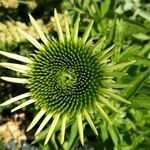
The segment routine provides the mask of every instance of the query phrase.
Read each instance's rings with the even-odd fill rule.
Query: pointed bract
[[[90,116],[86,110],[84,110],[84,114],[86,119],[91,127],[95,134],[98,135],[98,133],[95,126],[94,125],[94,124]]]
[[[68,21],[66,17],[65,18],[65,24],[66,34],[66,38],[68,42],[70,39],[70,33]]]
[[[0,50],[0,54],[9,58],[13,59],[26,63],[30,63],[31,61],[29,58],[15,54],[7,52],[1,51]]]
[[[36,115],[31,123],[27,129],[27,131],[31,130],[37,123],[42,117],[46,112],[45,110],[40,110],[40,112]]]
[[[18,27],[17,26],[18,31],[30,42],[38,49],[40,50],[44,50],[44,47],[36,40],[28,34]]]
[[[100,99],[99,100],[108,107],[115,112],[119,113],[117,112],[119,112],[114,106],[110,104],[108,100],[101,96],[99,96]]]
[[[45,126],[51,118],[52,116],[52,114],[48,114],[40,125],[35,134],[36,135],[40,133],[40,132]]]
[[[1,106],[5,106],[16,102],[17,101],[30,96],[30,93],[28,92],[23,94],[22,94],[18,96],[11,98],[5,102],[1,104],[0,105]]]
[[[31,104],[35,102],[35,100],[34,100],[30,99],[32,100],[27,100],[27,101],[19,105],[10,111],[12,112],[16,111],[22,108]]]
[[[106,39],[105,35],[104,37],[98,40],[93,46],[93,52],[94,54],[97,50],[97,48],[99,52],[100,51],[103,43]]]
[[[84,34],[82,39],[83,43],[87,43],[86,42],[89,36],[91,29],[93,25],[93,21],[94,23],[93,19],[89,24]]]
[[[111,92],[110,90],[102,89],[101,89],[103,93],[104,91],[104,94],[106,94],[111,97],[115,100],[116,100],[129,104],[130,104],[132,103],[128,101],[122,97],[116,94]]]
[[[79,27],[80,17],[78,16],[75,23],[73,31],[71,36],[73,41],[76,43],[77,42],[78,34]]]
[[[54,118],[54,119],[51,125],[46,138],[45,141],[44,145],[46,145],[51,137],[53,133],[58,122],[60,117],[60,114],[57,114]]]
[[[84,141],[83,130],[82,117],[80,112],[78,115],[77,113],[77,121],[79,134],[80,140],[82,145],[84,145]]]
[[[28,82],[28,80],[23,78],[19,78],[7,77],[0,77],[1,79],[9,82],[16,83],[20,83],[24,84]]]
[[[39,35],[41,39],[46,46],[48,46],[49,43],[46,37],[43,32],[40,28],[39,26],[33,17],[29,14],[29,17],[32,24],[36,31]]]
[[[95,105],[98,111],[103,118],[111,125],[112,125],[112,123],[108,116],[101,107],[98,103],[95,103]]]
[[[114,48],[115,44],[111,46],[102,52],[102,54],[100,58],[107,54],[109,52]]]
[[[67,116],[65,115],[62,120],[61,133],[61,144],[63,144],[65,135],[65,132],[67,120]]]
[[[121,63],[111,66],[109,66],[109,69],[112,70],[117,70],[122,69],[136,62],[134,59],[133,61]]]
[[[62,30],[58,16],[56,9],[54,9],[54,17],[55,23],[57,30],[58,35],[60,42],[64,42],[64,38]]]
[[[12,63],[0,63],[0,66],[13,70],[18,72],[25,73],[26,75],[27,71],[28,70],[29,70],[27,66],[25,65],[16,64]]]

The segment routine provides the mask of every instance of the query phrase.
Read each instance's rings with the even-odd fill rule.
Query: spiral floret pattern
[[[63,44],[59,44],[61,43],[55,41],[51,41],[50,47],[43,51],[39,51],[32,60],[32,64],[30,66],[31,70],[29,74],[30,74],[29,83],[29,88],[32,94],[33,99],[36,99],[37,104],[40,108],[43,107],[50,112],[63,114],[68,113],[73,115],[78,113],[78,112],[82,111],[86,108],[92,107],[94,102],[98,99],[99,91],[102,86],[101,85],[102,72],[97,58],[92,54],[92,50],[90,47],[86,47],[80,42],[75,44],[71,42],[66,42]]]
[[[80,18],[78,17],[71,33],[70,31],[67,19],[65,17],[65,33],[63,33],[61,27],[57,13],[56,9],[54,12],[54,18],[59,40],[53,38],[49,39],[43,33],[39,26],[31,15],[29,15],[32,24],[41,39],[42,43],[40,43],[28,34],[19,28],[18,31],[38,49],[30,58],[2,51],[0,51],[0,54],[26,64],[0,63],[0,66],[22,73],[25,78],[6,77],[4,76],[0,78],[9,82],[27,84],[29,92],[13,97],[0,105],[3,106],[11,104],[22,99],[29,99],[12,109],[12,112],[34,103],[35,106],[40,110],[31,123],[28,128],[27,131],[31,130],[43,117],[45,114],[45,117],[34,135],[38,135],[45,126],[51,121],[51,123],[44,143],[47,144],[55,130],[56,126],[60,120],[62,124],[60,131],[61,131],[61,144],[63,144],[65,137],[65,131],[67,124],[70,120],[74,121],[77,125],[81,143],[84,144],[83,125],[82,123],[85,118],[96,135],[98,134],[97,130],[91,117],[91,113],[95,113],[98,112],[102,118],[103,118],[111,125],[112,123],[108,115],[103,108],[105,106],[118,114],[118,110],[111,104],[111,101],[115,100],[129,104],[131,103],[120,96],[119,97],[120,91],[115,89],[126,87],[127,85],[118,84],[113,81],[113,77],[125,74],[119,71],[135,61],[115,64],[111,60],[111,56],[116,52],[115,46],[113,45],[103,50],[102,45],[106,37],[103,37],[94,44],[86,40],[88,40],[93,21],[90,22],[81,39],[78,36],[78,31]]]

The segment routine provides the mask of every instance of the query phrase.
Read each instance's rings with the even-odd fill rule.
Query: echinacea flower
[[[1,104],[1,106],[8,105],[25,98],[29,99],[11,110],[13,112],[33,103],[40,110],[29,126],[27,131],[31,130],[38,122],[41,118],[45,117],[36,132],[35,135],[39,134],[43,128],[47,125],[49,121],[53,119],[45,140],[45,144],[47,144],[51,137],[59,120],[62,120],[61,135],[61,143],[64,143],[66,125],[71,119],[77,122],[79,135],[82,145],[84,144],[83,125],[83,121],[85,118],[96,135],[98,134],[97,130],[92,120],[91,113],[96,112],[110,124],[112,123],[109,117],[102,107],[106,106],[118,114],[118,110],[111,104],[112,100],[120,101],[129,104],[130,102],[121,97],[116,89],[125,85],[118,84],[113,81],[114,76],[120,73],[119,70],[133,63],[134,61],[115,64],[111,62],[111,57],[115,52],[114,45],[104,50],[100,50],[105,39],[105,36],[99,40],[94,44],[88,41],[89,36],[93,21],[90,22],[81,38],[78,37],[78,31],[80,18],[78,17],[71,32],[66,18],[65,19],[65,33],[63,33],[56,10],[54,10],[54,17],[58,35],[58,40],[53,38],[49,39],[43,33],[39,26],[31,15],[29,15],[32,24],[36,31],[39,35],[43,43],[40,43],[25,32],[19,28],[18,29],[21,34],[38,49],[30,58],[2,51],[0,51],[0,54],[24,63],[26,64],[0,63],[0,66],[22,73],[25,78],[3,77],[0,78],[6,81],[17,83],[27,84],[28,92],[12,98]]]

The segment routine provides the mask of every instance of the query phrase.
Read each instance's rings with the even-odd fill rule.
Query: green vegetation
[[[66,127],[65,141],[61,145],[61,137],[60,133],[62,121],[58,121],[55,131],[47,145],[43,144],[49,128],[48,124],[38,135],[36,139],[31,138],[30,130],[27,136],[29,143],[33,142],[37,148],[44,150],[53,150],[62,149],[66,150],[81,149],[92,149],[97,150],[101,149],[112,150],[148,150],[150,147],[150,3],[145,0],[92,0],[58,0],[58,2],[47,0],[44,2],[41,0],[23,0],[14,0],[13,2],[10,0],[0,0],[0,51],[4,51],[18,54],[29,58],[31,54],[35,53],[35,47],[26,40],[17,30],[17,26],[39,41],[41,40],[35,31],[30,22],[28,14],[31,14],[36,20],[40,27],[48,37],[57,39],[56,29],[54,23],[54,8],[57,8],[58,16],[63,30],[65,33],[65,28],[64,15],[69,21],[70,30],[73,31],[77,16],[80,16],[79,33],[79,37],[83,35],[89,23],[93,20],[94,22],[91,30],[89,44],[95,43],[100,39],[106,36],[104,43],[100,48],[104,50],[115,44],[114,54],[110,56],[110,61],[113,63],[136,62],[122,69],[118,67],[119,72],[113,72],[113,80],[119,85],[105,83],[104,86],[108,86],[119,89],[121,92],[121,96],[128,100],[132,104],[117,103],[112,100],[112,104],[122,113],[115,113],[104,107],[105,111],[109,117],[113,125],[113,127],[106,121],[96,112],[92,113],[91,117],[96,127],[99,136],[96,136],[89,125],[86,120],[83,120],[84,134],[84,148],[81,144],[77,124],[70,120]],[[12,97],[19,95],[28,91],[28,87],[18,84],[16,84],[0,80],[0,90],[1,104]],[[29,106],[13,113],[16,114],[22,112],[26,114],[26,119],[25,123],[23,123],[25,130],[29,124],[39,111],[37,107]],[[10,110],[20,103],[14,103],[4,107],[0,107],[0,116],[8,118],[10,114]],[[20,73],[16,72],[0,67],[0,76],[21,77]],[[63,72],[64,77],[59,84],[64,84],[64,80],[69,79],[67,87],[70,88],[69,85],[75,82],[71,80],[74,74]],[[0,55],[0,62],[10,62],[10,59]],[[0,125],[3,125],[6,121],[0,120]],[[37,127],[32,130],[33,134],[36,131]],[[18,61],[11,60],[12,63],[16,63]],[[22,102],[26,101],[25,97]],[[39,126],[40,122],[36,124]],[[48,123],[51,124],[52,120]],[[7,144],[3,144],[4,147]]]

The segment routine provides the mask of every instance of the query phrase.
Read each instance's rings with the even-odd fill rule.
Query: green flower
[[[83,128],[83,119],[85,118],[96,135],[98,134],[97,130],[92,120],[91,116],[92,112],[98,112],[111,126],[112,122],[104,110],[104,105],[113,111],[118,113],[118,111],[111,103],[112,99],[129,104],[131,103],[119,96],[119,91],[114,89],[123,87],[125,85],[118,84],[113,81],[114,75],[119,74],[120,69],[134,63],[132,62],[128,62],[117,64],[111,62],[111,57],[115,52],[114,45],[104,50],[100,50],[105,39],[105,37],[99,40],[94,44],[92,44],[91,40],[87,41],[92,27],[93,20],[88,26],[81,39],[78,36],[79,20],[79,16],[76,21],[72,32],[70,32],[68,23],[65,17],[65,34],[63,33],[56,10],[54,12],[54,18],[58,35],[58,40],[53,38],[49,39],[45,36],[36,22],[30,14],[29,16],[32,24],[36,31],[39,35],[43,43],[40,43],[18,27],[19,32],[39,50],[29,58],[24,57],[16,54],[0,51],[0,54],[5,56],[25,63],[25,65],[21,64],[7,63],[0,63],[1,66],[24,74],[24,78],[2,77],[0,78],[6,81],[17,83],[27,84],[29,92],[20,95],[12,98],[1,104],[3,106],[11,104],[24,98],[28,98],[28,100],[13,109],[12,112],[22,108],[33,103],[40,110],[31,123],[27,130],[28,131],[32,129],[45,114],[45,117],[36,132],[35,135],[39,134],[49,121],[53,119],[46,137],[45,144],[47,144],[52,135],[59,120],[62,120],[61,135],[61,143],[65,142],[64,141],[66,125],[71,120],[77,122],[80,140],[83,146],[84,143]]]

